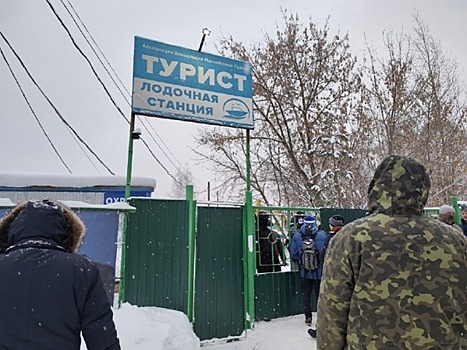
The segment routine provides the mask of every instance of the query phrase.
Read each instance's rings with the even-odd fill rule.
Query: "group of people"
[[[409,157],[388,156],[377,168],[368,188],[368,216],[345,224],[343,216],[333,215],[329,220],[329,233],[322,232],[313,216],[304,214],[290,243],[290,257],[299,267],[305,324],[312,326],[311,296],[314,292],[317,302],[317,327],[308,329],[308,333],[317,340],[317,348],[325,350],[390,349],[433,349],[454,350],[467,349],[467,207],[462,207],[461,227],[454,226],[452,206],[441,206],[438,221],[424,216],[423,211],[430,191],[430,178],[424,166]],[[6,214],[0,221],[0,297],[4,306],[0,314],[0,349],[79,349],[82,334],[88,349],[120,349],[110,304],[95,264],[85,257],[76,254],[84,233],[84,225],[76,214],[62,203],[42,200],[22,203]],[[259,237],[265,242],[270,253],[268,271],[277,271],[276,266],[282,263],[276,249],[283,249],[281,242],[270,229],[268,215],[258,215]]]
[[[308,334],[317,339],[317,348],[322,350],[363,349],[441,349],[452,350],[467,349],[467,237],[467,205],[461,208],[462,216],[460,228],[454,224],[454,209],[449,206],[440,206],[439,221],[422,215],[427,202],[430,188],[430,178],[424,166],[409,157],[388,156],[377,168],[368,188],[368,211],[365,217],[346,224],[341,216],[334,216],[329,219],[330,230],[328,234],[320,230],[312,216],[306,216],[302,228],[294,234],[290,248],[290,256],[299,266],[305,323],[312,325],[311,295],[314,290],[317,301],[317,329],[308,329]],[[319,262],[318,267],[310,272],[302,257],[304,250],[303,245],[308,239],[314,242]]]

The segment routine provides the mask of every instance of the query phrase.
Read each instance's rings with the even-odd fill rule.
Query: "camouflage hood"
[[[412,159],[407,157],[392,155],[383,160],[376,170],[373,178],[370,183],[368,190],[369,201],[368,202],[368,209],[370,213],[383,213],[389,215],[401,215],[405,216],[416,215],[421,215],[424,207],[427,201],[430,187],[430,181],[429,176],[424,166]]]

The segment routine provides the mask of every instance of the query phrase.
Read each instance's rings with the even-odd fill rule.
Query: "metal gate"
[[[124,296],[124,301],[139,306],[155,306],[177,310],[187,313],[188,269],[188,244],[189,206],[186,200],[162,200],[137,198],[129,200],[131,205],[137,208],[136,212],[129,214],[127,226],[125,249]]]
[[[198,207],[198,218],[196,244],[195,305],[194,309],[195,319],[195,332],[201,340],[215,338],[221,338],[240,335],[244,329],[243,264],[243,240],[242,236],[243,228],[243,208],[209,207]]]
[[[181,311],[188,315],[188,298],[192,297],[189,292],[189,239],[190,209],[189,202],[184,200],[162,200],[137,198],[131,199],[130,204],[138,209],[129,215],[127,225],[124,274],[124,296],[122,301],[139,306],[156,306]],[[243,268],[243,207],[197,207],[196,265],[194,308],[194,331],[201,340],[239,335],[244,331]]]

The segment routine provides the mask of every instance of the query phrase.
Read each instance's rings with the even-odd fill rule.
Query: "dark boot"
[[[308,333],[312,338],[316,338],[317,332],[317,330],[315,329],[310,328],[309,330],[308,328]]]

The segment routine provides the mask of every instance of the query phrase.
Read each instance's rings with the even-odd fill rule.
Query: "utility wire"
[[[61,25],[68,35],[73,44],[78,51],[86,61],[90,67],[96,78],[99,82],[105,91],[107,95],[115,107],[120,113],[123,118],[128,122],[128,120],[120,108],[116,103],[110,94],[108,90],[103,82],[100,78],[89,59],[80,48],[77,44],[69,30],[66,26],[61,18],[57,13],[52,5],[49,0],[46,0],[47,3],[57,19]]]
[[[110,68],[122,87],[124,88],[128,96],[131,96],[131,94],[128,89],[127,89],[110,63],[107,59],[105,55],[95,40],[78,14],[69,0],[67,0],[68,3],[71,8],[81,24],[88,34],[94,44],[97,48],[104,59]],[[74,19],[73,15],[67,10],[68,12],[73,19],[77,27],[80,28]],[[65,3],[64,5],[63,0],[61,0],[62,4],[66,9]],[[80,30],[80,31],[85,39],[86,37]],[[90,44],[88,45],[92,48]],[[122,96],[124,96],[122,92]],[[97,53],[96,56],[98,56]],[[103,63],[102,66],[104,66]]]
[[[130,105],[129,101],[126,98],[119,85],[117,84],[112,75],[104,64],[94,48],[91,44],[86,36],[81,29],[81,28],[78,24],[73,15],[69,10],[63,1],[64,0],[60,0],[63,6],[66,10],[72,19],[81,34],[99,61],[101,65],[107,73],[110,78],[119,91],[121,95],[125,98],[126,102]],[[90,36],[89,32],[80,19],[80,22],[86,30]],[[122,115],[127,122],[128,123],[130,122],[129,121],[122,112]],[[65,27],[65,29],[70,37],[71,39],[71,34]],[[74,41],[72,42],[76,45],[74,46],[77,47],[77,46]],[[88,63],[92,66],[90,62],[88,60]],[[63,25],[62,21],[60,20],[61,24]],[[56,16],[57,16],[56,12],[54,12]],[[93,70],[95,72],[96,76],[98,74]],[[97,44],[95,45],[99,48]],[[73,10],[75,9],[72,6]],[[93,42],[95,43],[94,39]],[[114,74],[116,74],[115,71]],[[101,84],[103,84],[102,81]],[[92,40],[92,35],[91,38]]]
[[[161,142],[166,148],[173,158],[179,165],[179,167],[173,163],[173,162],[170,157],[167,156],[163,149],[156,140],[151,134],[148,129],[149,134],[150,134],[154,141],[164,154],[167,158],[174,166],[180,173],[180,168],[183,168],[183,166],[180,162],[174,155],[171,151],[169,147],[167,146],[163,140],[159,135],[152,124],[148,122],[148,124],[156,135],[158,136]],[[144,119],[141,119],[141,123],[142,121]]]
[[[73,6],[69,0],[67,1],[74,14],[73,15],[65,4],[63,0],[60,1],[70,16],[83,37],[86,41],[104,69],[126,102],[131,108],[131,104],[129,100],[131,94],[125,86],[99,46]],[[181,172],[179,168],[166,153],[159,143],[154,137],[142,118],[138,117],[138,118],[148,133],[165,156],[179,172]],[[90,42],[87,37],[81,29],[75,18],[75,15],[79,22],[86,32],[91,40],[109,67],[120,84],[119,86],[111,74]],[[149,122],[147,123],[171,155],[177,162],[179,166],[183,168],[181,164],[171,151],[157,132]],[[126,94],[121,90],[120,86],[125,90]],[[128,124],[129,124],[129,120],[125,118]],[[149,151],[149,145],[145,144],[148,148]]]
[[[6,57],[3,51],[0,46],[0,52],[7,66],[17,85],[20,90],[22,95],[33,115],[38,124],[49,143],[60,160],[71,175],[73,173],[72,172],[60,154],[52,141],[43,126],[31,105],[24,92]]]
[[[90,162],[91,164],[97,172],[98,174],[102,174],[101,173],[98,168],[94,163],[94,162],[90,157],[88,153],[87,153],[83,147],[83,145],[79,141],[74,134],[70,132],[70,134],[77,144],[80,149],[81,149],[83,153]]]
[[[118,106],[114,100],[103,82],[100,78],[89,59],[80,48],[77,44],[69,30],[66,26],[61,18],[57,13],[55,9],[49,0],[45,0],[61,25],[67,33],[74,46],[85,59],[90,67],[96,78],[100,83],[109,98],[115,107],[119,112],[124,119],[129,123],[129,121],[122,111]],[[176,179],[160,161],[155,155],[149,147],[149,145],[143,140],[142,140],[145,145],[148,149],[150,153],[153,157],[158,163],[174,181],[178,182]]]
[[[82,144],[86,146],[86,147],[104,167],[108,170],[110,174],[115,175],[112,171],[99,157],[90,147],[79,135],[74,129],[65,119],[58,110],[52,102],[44,92],[32,76],[22,60],[16,52],[2,32],[0,30],[0,35],[7,44],[16,57],[27,74],[34,84],[54,110],[61,120],[73,133]]]

